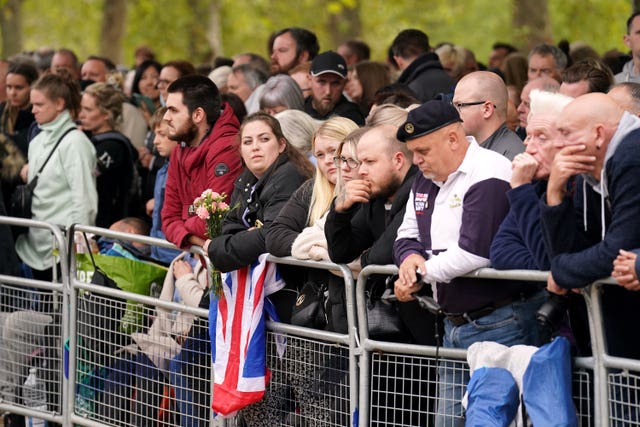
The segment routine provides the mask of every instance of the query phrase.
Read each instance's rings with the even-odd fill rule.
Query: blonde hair
[[[391,124],[398,127],[406,122],[408,114],[408,110],[405,109],[394,104],[382,104],[369,114],[366,120],[366,125],[372,127],[383,124]]]
[[[453,78],[457,80],[463,75],[466,57],[465,49],[461,46],[449,44],[444,44],[434,51],[438,56],[444,70]]]
[[[85,89],[84,93],[93,97],[97,107],[101,112],[108,114],[108,123],[111,128],[115,128],[122,116],[122,105],[125,100],[124,95],[115,87],[109,84],[97,82],[90,85]]]
[[[328,211],[334,196],[334,190],[335,186],[321,172],[316,162],[316,172],[315,177],[307,221],[307,225],[312,225]],[[323,137],[333,139],[342,142],[346,136],[354,130],[358,129],[358,125],[351,120],[343,117],[336,116],[329,119],[322,124],[313,135],[312,144],[312,153],[315,148],[315,142],[318,137]]]

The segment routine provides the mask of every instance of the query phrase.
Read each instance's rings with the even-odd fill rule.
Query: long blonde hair
[[[307,225],[312,225],[328,211],[334,196],[334,185],[321,172],[316,162],[316,171],[308,217],[307,220]],[[312,145],[312,152],[315,152],[315,143],[318,137],[330,138],[341,142],[350,133],[354,130],[358,129],[358,125],[351,120],[343,117],[336,116],[329,119],[320,126],[313,136]]]

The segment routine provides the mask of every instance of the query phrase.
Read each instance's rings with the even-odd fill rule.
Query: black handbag
[[[375,339],[397,339],[406,335],[405,326],[400,317],[396,303],[385,304],[379,299],[382,294],[378,288],[383,288],[383,283],[375,283],[370,289],[366,291],[366,308],[369,337]]]
[[[291,324],[310,328],[321,329],[325,329],[327,325],[326,306],[328,288],[326,284],[313,281],[307,281],[303,286],[298,293],[295,304],[292,311],[291,320]]]
[[[39,176],[53,154],[55,150],[67,134],[77,128],[73,127],[66,130],[56,143],[52,149],[44,162],[32,180],[26,184],[18,185],[11,196],[9,211],[10,215],[15,217],[28,219],[32,219],[32,202],[33,192],[37,184]],[[24,227],[20,227],[19,234],[28,230]]]

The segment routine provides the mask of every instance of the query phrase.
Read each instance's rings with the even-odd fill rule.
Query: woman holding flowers
[[[246,169],[235,181],[230,204],[231,208],[222,224],[221,234],[211,234],[216,237],[206,242],[204,248],[208,253],[213,265],[222,272],[232,271],[251,264],[263,253],[267,252],[265,244],[266,231],[283,206],[297,188],[313,175],[313,168],[309,161],[286,140],[276,119],[264,113],[255,113],[245,119],[240,129],[240,154]],[[270,296],[282,320],[288,322],[295,292],[286,292],[286,288]]]

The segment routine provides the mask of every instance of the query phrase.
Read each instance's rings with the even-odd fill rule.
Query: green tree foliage
[[[512,0],[477,0],[466,2],[453,2],[446,0],[407,1],[369,0],[217,0],[221,3],[222,55],[229,56],[249,50],[266,56],[268,36],[274,31],[289,26],[303,26],[317,33],[323,50],[336,48],[336,30],[345,38],[357,35],[339,18],[346,10],[360,10],[361,38],[372,46],[374,59],[385,59],[388,45],[399,30],[410,27],[422,29],[428,34],[433,45],[446,41],[462,45],[474,51],[479,60],[486,61],[492,42],[517,40],[520,29],[512,27]],[[212,52],[206,36],[209,23],[208,10],[209,0],[129,0],[123,42],[124,62],[131,66],[135,46],[147,44],[156,50],[161,61],[183,57],[197,63],[210,60]],[[98,52],[103,0],[24,0],[22,4],[23,48],[28,51],[44,46],[73,48],[81,58]],[[625,20],[631,12],[631,2],[623,0],[548,0],[551,42],[565,38],[571,41],[585,41],[601,53],[614,47],[626,51],[622,38]],[[0,0],[1,7],[7,0]]]

